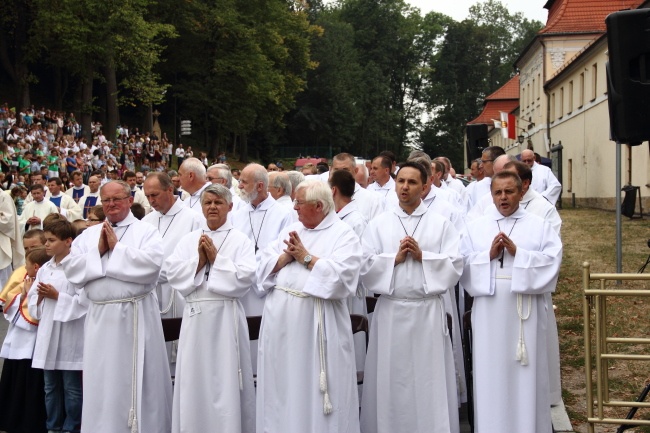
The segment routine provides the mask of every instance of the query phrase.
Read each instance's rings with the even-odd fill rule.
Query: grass
[[[563,395],[567,411],[576,431],[586,431],[586,400],[585,395],[582,276],[583,262],[589,261],[591,273],[616,273],[615,213],[589,209],[566,209],[559,212],[563,220],[562,235],[564,247],[563,262],[556,292],[553,296],[558,324],[562,367]],[[612,298],[608,304],[608,331],[610,336],[645,337],[650,335],[650,316],[648,312],[649,298]],[[650,377],[650,363],[635,361],[617,361],[609,363],[610,387],[610,398],[634,400]],[[646,260],[650,251],[647,245],[650,234],[648,219],[631,220],[624,218],[622,222],[623,248],[623,273],[635,273]],[[639,345],[631,347],[611,344],[610,351],[623,351],[642,354],[650,354],[650,347]],[[648,282],[630,281],[615,288],[649,289]],[[627,408],[606,411],[608,416],[624,417],[627,412]],[[598,425],[597,432],[614,432],[618,426]],[[650,412],[640,410],[636,418],[650,418]],[[650,429],[630,429],[629,432],[650,432]],[[596,284],[592,284],[591,288],[596,288]]]

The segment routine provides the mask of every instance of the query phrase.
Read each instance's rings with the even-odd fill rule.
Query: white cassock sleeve
[[[459,252],[459,236],[451,222],[445,221],[443,226],[438,251],[422,251],[422,265],[425,282],[424,289],[426,295],[440,294],[446,292],[449,288],[454,287],[459,280],[463,267],[463,262],[462,257]]]
[[[89,303],[83,288],[75,288],[75,294],[73,295],[60,291],[54,312],[53,321],[66,322],[78,319],[85,316],[88,309]]]
[[[141,231],[138,235],[138,246],[130,246],[123,242],[118,242],[113,250],[100,257],[98,247],[98,238],[96,230],[90,233],[86,231],[73,242],[71,254],[62,261],[66,271],[66,275],[70,282],[79,286],[85,286],[89,282],[100,278],[107,277],[130,283],[141,285],[155,284],[159,275],[164,253],[161,236],[154,227],[145,226],[149,229],[142,230],[144,224],[135,228]],[[94,236],[83,236],[88,233]]]
[[[37,274],[27,295],[28,297],[28,311],[29,315],[35,319],[40,320],[42,316],[43,308],[44,301],[37,305],[38,297],[37,289],[38,287],[38,283],[41,281],[39,277],[41,273],[40,270]]]
[[[495,292],[495,280],[491,277],[495,269],[495,264],[490,259],[489,254],[489,250],[478,251],[469,232],[462,236],[461,245],[461,253],[463,256],[463,272],[460,279],[460,282],[464,289],[473,297],[482,296],[492,296]]]
[[[358,237],[351,228],[346,226],[347,230],[337,238],[328,256],[318,258],[311,271],[303,289],[303,292],[322,299],[345,299],[355,294],[357,289],[362,252]]]
[[[230,242],[229,248],[221,248],[226,251],[222,254],[218,254],[212,266],[208,277],[207,286],[208,291],[216,293],[225,296],[238,298],[244,296],[248,291],[255,280],[256,262],[254,248],[254,244],[244,235]],[[199,272],[199,276],[204,276],[204,273]]]
[[[518,246],[514,259],[512,274],[512,292],[516,293],[535,294],[550,293],[555,291],[561,263],[562,259],[562,244],[559,237],[550,224],[545,222],[540,230],[539,245],[539,251],[526,249]]]

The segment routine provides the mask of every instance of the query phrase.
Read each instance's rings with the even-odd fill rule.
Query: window
[[[570,114],[573,110],[573,92],[574,88],[573,84],[573,80],[572,79],[569,83],[568,96],[568,114]]]
[[[580,73],[579,84],[578,104],[578,108],[580,108],[584,105],[585,79],[584,72]]]
[[[564,88],[562,87],[560,88],[560,92],[559,99],[560,97],[559,104],[559,109],[558,118],[562,118],[564,114]]]
[[[528,83],[527,86],[527,96],[526,98],[527,102],[526,106],[528,107],[529,106],[531,101],[530,92],[530,83]]]
[[[536,96],[536,85],[535,87],[536,82],[534,78],[532,81],[532,100],[534,104],[535,98],[536,100],[535,94]]]
[[[596,63],[592,65],[592,73],[591,82],[592,86],[591,93],[591,101],[595,100],[597,96],[597,85],[598,71],[598,67],[597,63]]]
[[[555,120],[556,102],[556,97],[555,93],[552,93],[551,98],[551,102],[550,100],[551,108],[550,106],[551,111],[550,118],[553,120],[551,121]]]
[[[537,79],[538,84],[539,88],[539,90],[537,93],[537,98],[539,101],[540,97],[540,96],[543,91],[543,87],[541,77],[541,73],[539,73]]]
[[[568,177],[567,182],[568,180],[567,192],[572,192],[572,159],[568,159]]]

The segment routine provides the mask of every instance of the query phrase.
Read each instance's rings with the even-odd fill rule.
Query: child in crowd
[[[50,431],[76,433],[80,432],[82,407],[82,371],[84,331],[84,322],[88,306],[88,302],[82,288],[75,288],[66,278],[61,265],[62,260],[69,254],[74,235],[72,224],[58,214],[46,217],[43,223],[46,241],[45,249],[53,258],[40,269],[29,293],[29,313],[40,320],[34,352],[33,367],[44,369],[45,404],[47,413],[46,427]]]
[[[27,189],[23,186],[16,186],[11,189],[11,196],[13,199],[17,211],[17,215],[21,215],[24,208],[24,203],[27,196]]]
[[[46,433],[45,423],[46,417],[44,394],[43,370],[32,368],[32,357],[36,340],[38,320],[31,317],[27,311],[27,294],[39,268],[50,259],[44,248],[45,238],[42,230],[31,230],[25,233],[23,240],[26,256],[26,264],[16,269],[0,294],[0,298],[5,318],[10,322],[6,336],[0,352],[0,356],[5,358],[0,383],[0,426],[0,430],[10,433]]]

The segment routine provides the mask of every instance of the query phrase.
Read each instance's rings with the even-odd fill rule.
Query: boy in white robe
[[[44,220],[45,251],[53,257],[39,271],[29,293],[28,309],[31,316],[39,320],[39,324],[33,358],[32,367],[44,369],[45,401],[47,416],[46,426],[49,431],[60,431],[79,433],[81,424],[82,396],[82,382],[84,323],[87,310],[87,302],[82,290],[74,287],[68,281],[61,266],[63,259],[68,256],[75,232],[71,224],[60,215],[52,215]]]
[[[503,172],[493,176],[491,187],[495,205],[488,214],[468,224],[467,235],[463,237],[461,250],[464,257],[464,271],[461,278],[462,285],[474,299],[472,311],[475,424],[475,433],[505,432],[535,432],[544,433],[552,431],[549,391],[549,375],[547,349],[548,304],[546,295],[555,289],[561,262],[562,246],[559,238],[550,225],[540,218],[527,212],[519,206],[522,195],[521,179],[515,173]]]

